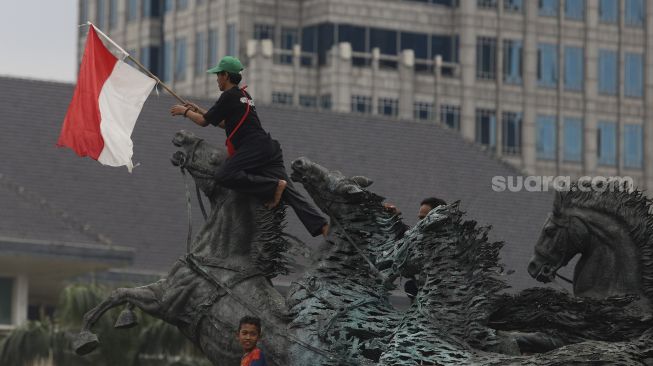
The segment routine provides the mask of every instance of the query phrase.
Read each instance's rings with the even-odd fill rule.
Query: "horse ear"
[[[554,198],[553,210],[554,214],[557,214],[561,212],[562,208],[562,194],[560,191],[556,190],[555,189]]]
[[[363,192],[362,190],[354,185],[349,184],[347,185],[343,185],[341,191],[343,193],[349,195],[355,195]]]
[[[372,180],[366,177],[362,176],[355,176],[351,178],[351,179],[354,183],[363,188],[365,188],[371,185],[373,182]]]

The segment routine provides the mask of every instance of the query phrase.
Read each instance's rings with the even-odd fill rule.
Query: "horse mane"
[[[413,241],[414,250],[420,250],[424,265],[419,278],[426,278],[417,302],[432,315],[438,326],[447,329],[446,333],[463,339],[474,348],[486,350],[496,347],[499,341],[495,331],[486,325],[500,297],[500,292],[509,287],[502,276],[504,272],[504,266],[498,261],[503,242],[490,242],[487,237],[491,226],[479,226],[476,221],[464,219],[464,212],[459,210],[460,200],[445,206],[440,206],[433,210],[413,228],[406,233],[403,242]]]
[[[285,208],[281,205],[274,209],[270,210],[261,205],[257,205],[255,212],[257,231],[252,244],[252,258],[263,274],[270,279],[280,275],[287,275],[290,271],[289,269],[291,261],[288,252],[291,245],[284,235],[283,231],[286,225],[286,213]]]
[[[642,267],[642,283],[643,291],[649,299],[653,299],[653,217],[651,213],[651,207],[653,200],[646,198],[642,191],[636,190],[629,191],[616,184],[609,184],[604,191],[592,190],[585,192],[578,189],[578,183],[573,183],[568,191],[560,193],[560,200],[554,204],[554,215],[561,215],[563,210],[567,208],[585,208],[604,213],[617,218],[628,226],[631,237],[639,249],[639,256]]]

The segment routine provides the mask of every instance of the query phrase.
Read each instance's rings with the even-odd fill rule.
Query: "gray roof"
[[[173,262],[185,249],[187,226],[184,184],[179,170],[170,164],[170,156],[176,149],[170,142],[174,132],[183,128],[220,145],[224,142],[224,131],[212,127],[201,128],[180,117],[170,118],[169,108],[176,101],[166,95],[152,96],[148,99],[134,131],[134,163],[141,163],[131,175],[123,168],[106,167],[88,158],[78,158],[70,149],[60,149],[55,146],[73,90],[72,84],[0,77],[0,104],[2,127],[0,155],[6,157],[0,166],[0,174],[47,201],[52,210],[62,213],[93,230],[82,235],[87,238],[108,238],[112,244],[136,248],[133,269],[138,270],[166,272]],[[516,271],[508,280],[517,289],[537,285],[524,270],[541,227],[552,204],[551,193],[511,192],[494,192],[491,188],[491,177],[496,175],[509,176],[520,175],[516,170],[494,158],[475,145],[465,142],[457,133],[437,125],[360,115],[329,113],[275,106],[257,106],[264,127],[282,143],[287,167],[294,158],[306,156],[332,170],[339,170],[347,175],[364,175],[375,181],[371,189],[397,205],[403,211],[407,224],[414,224],[420,199],[435,195],[449,201],[460,200],[469,217],[481,223],[493,225],[492,239],[506,241],[502,256],[508,267]],[[9,197],[0,183],[0,199],[18,214],[16,220],[0,215],[0,236],[15,235],[12,225],[31,225],[30,230],[20,235],[38,238],[55,236],[60,240],[78,240],[80,234],[55,225],[32,222],[33,208],[25,209],[15,197]],[[287,231],[314,243],[292,213]],[[194,216],[197,229],[201,215],[196,209]],[[196,100],[201,105],[210,106],[214,101]]]

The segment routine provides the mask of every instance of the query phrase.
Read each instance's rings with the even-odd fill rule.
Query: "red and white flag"
[[[147,98],[155,85],[156,81],[137,70],[112,54],[101,41],[93,25],[90,25],[84,53],[79,72],[78,81],[64,121],[57,145],[61,147],[66,146],[72,149],[80,156],[88,156],[105,165],[114,166],[126,166],[131,173],[132,168],[133,144],[131,136],[136,121]]]

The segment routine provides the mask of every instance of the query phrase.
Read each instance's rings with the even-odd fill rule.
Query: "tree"
[[[102,286],[77,284],[68,286],[62,291],[54,316],[50,319],[43,315],[39,321],[30,321],[11,332],[0,344],[0,365],[11,366],[22,366],[29,365],[37,361],[50,358],[56,366],[111,366],[115,365],[136,366],[188,366],[192,365],[207,366],[211,365],[196,347],[181,334],[176,327],[147,315],[136,309],[140,325],[130,329],[114,329],[113,323],[122,309],[112,309],[99,320],[94,328],[101,341],[99,349],[86,356],[80,357],[73,352],[71,344],[72,338],[81,328],[84,314],[102,301],[110,292],[109,288]]]

